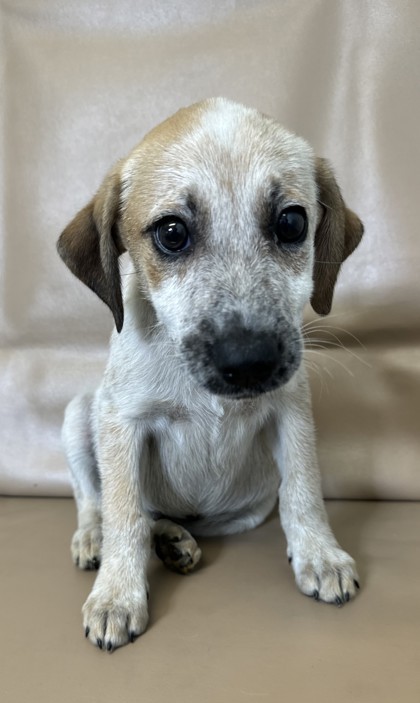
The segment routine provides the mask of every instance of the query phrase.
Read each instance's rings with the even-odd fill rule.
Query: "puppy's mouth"
[[[208,334],[197,334],[189,336],[183,343],[183,354],[193,375],[200,384],[213,394],[237,399],[254,397],[274,390],[287,383],[299,367],[302,356],[302,346],[298,335],[290,335],[286,344],[284,335],[272,334],[265,332],[256,332],[241,328],[232,330],[224,335],[218,335],[209,340]]]

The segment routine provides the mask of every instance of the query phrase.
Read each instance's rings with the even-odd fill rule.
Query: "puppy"
[[[287,539],[287,550],[299,590],[315,599],[340,604],[352,598],[359,586],[354,560],[340,548],[331,530],[322,499],[301,328],[304,306],[310,301],[317,314],[328,314],[340,265],[359,243],[364,228],[356,215],[346,208],[328,162],[316,158],[307,143],[257,111],[218,97],[181,110],[151,132],[130,155],[111,170],[93,200],[72,221],[59,238],[58,252],[70,270],[111,308],[115,321],[108,365],[97,393],[75,397],[66,410],[63,435],[78,511],[78,526],[71,547],[74,562],[82,569],[101,568],[83,610],[85,634],[96,645],[109,651],[134,639],[145,630],[148,620],[147,568],[151,544],[168,567],[186,573],[195,567],[202,555],[193,536],[225,535],[253,528],[264,520],[279,498],[281,522]],[[122,296],[118,256],[127,250],[132,268]]]

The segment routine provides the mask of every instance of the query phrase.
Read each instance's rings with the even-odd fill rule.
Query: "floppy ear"
[[[316,162],[316,177],[318,189],[318,201],[323,211],[315,236],[315,260],[313,276],[314,287],[311,299],[311,305],[318,314],[325,315],[330,312],[335,284],[342,263],[353,251],[357,246],[362,238],[364,227],[356,214],[346,207],[331,168],[326,160],[318,158]]]
[[[119,170],[116,166],[107,176],[93,200],[79,212],[62,233],[57,243],[58,253],[71,271],[106,303],[112,311],[118,333],[122,329],[124,317],[118,256],[125,251],[118,229],[118,223],[120,192],[120,183]]]

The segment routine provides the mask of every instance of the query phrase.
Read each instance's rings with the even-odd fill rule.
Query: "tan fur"
[[[175,113],[149,131],[143,140],[143,145],[152,148],[151,156],[158,157],[162,147],[168,147],[174,144],[186,133],[193,132],[206,109],[206,101],[195,103],[187,107],[181,108]]]
[[[363,234],[363,226],[356,214],[349,210],[345,205],[331,168],[325,159],[318,158],[316,166],[316,176],[319,192],[319,201],[323,209],[323,213],[316,233],[315,246],[314,289],[311,300],[311,304],[316,312],[324,315],[329,313],[331,308],[334,288],[341,265],[348,256],[352,253],[359,243]]]
[[[161,173],[164,180],[167,165],[166,160],[168,151],[189,132],[194,130],[204,109],[201,102],[182,109],[151,130],[134,150],[123,167],[121,179],[131,181],[132,185],[130,192],[130,212],[127,218],[127,238],[129,242],[135,240],[138,235],[138,227],[146,224],[155,206],[157,173]],[[171,194],[169,191],[166,195],[168,208],[171,203]]]
[[[153,249],[153,245],[144,237],[140,236],[137,245],[132,249],[135,253],[135,259],[142,262],[142,269],[143,279],[146,279],[148,284],[148,288],[157,288],[161,284],[165,274],[165,263],[159,259],[156,253]]]
[[[120,200],[120,169],[118,163],[106,177],[94,199],[80,211],[62,233],[57,244],[58,252],[72,272],[95,292],[110,308],[113,312],[117,329],[121,329],[123,322],[123,307],[118,262],[119,255],[124,252],[125,248],[117,228],[118,213]]]

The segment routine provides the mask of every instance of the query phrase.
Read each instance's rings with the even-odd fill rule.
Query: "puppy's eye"
[[[308,227],[307,215],[303,207],[299,206],[291,206],[282,211],[275,227],[275,234],[278,243],[287,244],[295,244],[303,242],[306,238]]]
[[[160,250],[168,254],[175,254],[189,250],[191,246],[191,239],[187,228],[183,221],[174,217],[166,217],[156,224],[154,234],[155,243]]]

